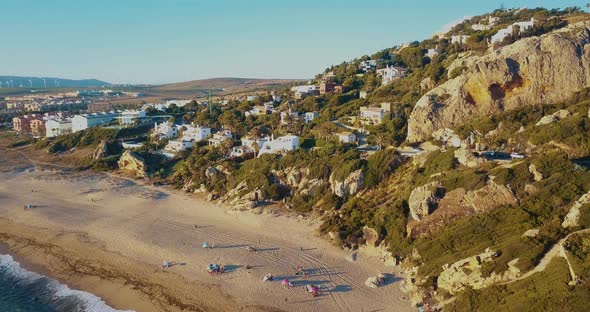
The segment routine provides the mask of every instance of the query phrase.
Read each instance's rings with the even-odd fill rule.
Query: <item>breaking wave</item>
[[[37,273],[28,271],[23,268],[9,255],[0,255],[0,306],[2,311],[30,311],[51,312],[55,311],[82,312],[117,312],[122,310],[116,310],[109,306],[100,298],[90,293],[71,289],[67,286],[55,280]]]

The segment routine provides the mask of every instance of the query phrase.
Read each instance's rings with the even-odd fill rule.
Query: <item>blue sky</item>
[[[163,83],[215,77],[292,78],[309,78],[331,65],[405,42],[426,39],[446,24],[464,17],[482,14],[498,8],[502,4],[506,7],[547,7],[584,6],[589,1],[537,0],[356,0],[303,0],[295,1],[273,0],[11,0],[0,0],[0,28],[2,32],[0,48],[0,75],[51,76],[66,78],[96,78],[115,83]]]

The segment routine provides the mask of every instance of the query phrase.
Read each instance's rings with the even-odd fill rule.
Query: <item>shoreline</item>
[[[113,308],[143,311],[353,311],[364,309],[411,311],[411,306],[399,289],[397,282],[381,289],[370,290],[363,284],[367,277],[394,270],[368,258],[357,261],[348,261],[349,252],[336,248],[317,235],[317,220],[298,217],[273,210],[235,211],[223,204],[208,202],[200,194],[185,193],[168,186],[156,186],[115,174],[80,171],[63,173],[61,169],[40,164],[24,170],[0,172],[0,241],[8,242],[11,247],[9,253],[27,269],[55,279],[64,284],[97,295]],[[279,283],[263,283],[260,278],[268,272],[293,280],[296,289],[287,292]],[[230,269],[228,274],[210,277],[204,268],[207,263],[221,263]],[[307,283],[317,283],[322,290],[322,296],[312,301],[300,288]],[[309,269],[309,278],[291,275],[293,267],[301,264]],[[161,269],[162,260],[173,260],[184,265]],[[214,243],[216,248],[207,252],[199,247],[204,240]],[[262,251],[253,254],[244,251],[244,247],[256,245]],[[39,204],[38,208],[22,211],[23,202]],[[20,166],[28,164],[28,160],[17,158]],[[307,248],[305,252],[299,250],[301,245]],[[254,268],[245,270],[247,264]]]

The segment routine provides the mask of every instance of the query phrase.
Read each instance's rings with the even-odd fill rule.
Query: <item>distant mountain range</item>
[[[69,87],[78,88],[111,86],[112,85],[108,82],[95,79],[86,79],[76,80],[59,78],[49,77],[33,77],[11,76],[0,76],[0,88],[55,88],[60,87],[65,88]]]

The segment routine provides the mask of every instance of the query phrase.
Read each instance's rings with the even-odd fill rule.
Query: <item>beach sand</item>
[[[64,172],[62,168],[32,164],[12,151],[0,150],[0,241],[8,245],[11,253],[28,268],[55,278],[74,288],[94,293],[116,308],[145,311],[411,311],[410,303],[399,289],[400,279],[396,278],[383,287],[374,290],[364,285],[366,279],[381,272],[393,272],[392,267],[386,267],[378,260],[360,255],[356,261],[348,261],[349,253],[331,245],[317,235],[318,221],[277,215],[270,210],[262,213],[238,212],[195,196],[183,194],[170,188],[154,187],[111,175],[88,172]],[[208,263],[220,263],[226,267],[227,273],[211,276],[205,271]],[[309,282],[320,286],[321,296],[313,298],[301,288]],[[279,281],[287,277],[296,286],[291,289],[284,288]],[[298,266],[305,268],[308,274],[304,276],[295,276],[293,269]],[[272,273],[278,281],[264,283],[261,278],[267,273]],[[163,270],[162,261],[173,261],[177,264]],[[200,248],[204,240],[215,245],[213,249]],[[260,251],[248,252],[246,246],[256,246]],[[22,208],[27,203],[34,205],[30,210]]]

